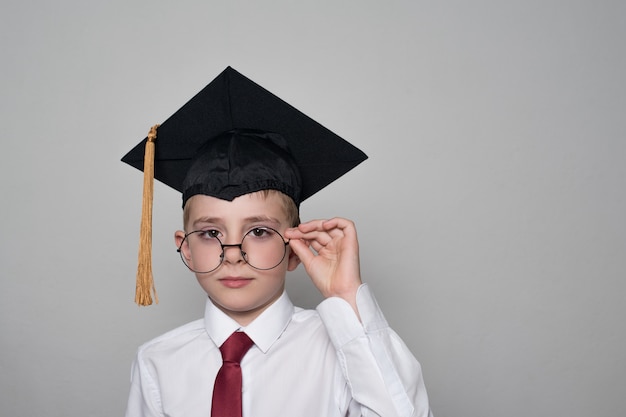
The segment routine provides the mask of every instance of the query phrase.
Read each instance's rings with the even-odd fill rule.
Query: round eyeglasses
[[[226,248],[238,248],[244,261],[253,268],[260,270],[267,270],[275,268],[284,260],[289,242],[284,240],[283,236],[273,228],[265,227],[252,228],[246,233],[239,244],[223,244],[218,237],[219,231],[212,229],[192,231],[186,234],[178,249],[181,259],[188,269],[196,273],[210,273],[217,269],[223,262]],[[188,259],[193,259],[193,267],[189,264]]]

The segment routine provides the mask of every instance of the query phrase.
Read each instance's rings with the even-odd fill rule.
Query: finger
[[[315,219],[317,220],[313,220],[303,223],[302,223],[297,227],[300,231],[304,233],[308,233],[316,230],[321,231],[325,230],[324,229],[324,223],[327,221],[324,219]]]
[[[295,239],[299,239],[303,238],[307,234],[316,231],[323,231],[323,224],[324,220],[315,220],[304,223],[302,223],[295,227],[286,229],[284,233],[286,238],[287,237]]]
[[[291,241],[297,240],[301,242],[303,247],[308,247],[310,252],[311,249],[318,253],[332,241],[327,235],[325,239],[320,239],[318,235],[318,239],[292,239]]]
[[[356,237],[356,228],[354,223],[350,220],[342,218],[334,218],[329,220],[325,221],[323,226],[329,234],[334,237],[344,236],[352,238],[352,237]]]
[[[345,230],[352,228],[354,228],[354,223],[350,220],[344,218],[337,217],[323,221],[322,226],[327,231],[332,229]]]
[[[315,241],[323,245],[327,245],[333,238],[328,231],[320,230],[315,229],[310,231],[304,231],[297,229],[291,229],[285,232],[285,237],[289,239],[300,239],[305,240],[311,243]]]
[[[307,266],[316,255],[311,251],[309,243],[299,239],[294,239],[289,242],[290,247],[303,264],[303,265]]]
[[[312,241],[311,243],[310,241],[310,246],[314,251],[318,253],[328,245],[326,244],[322,244],[317,241]]]

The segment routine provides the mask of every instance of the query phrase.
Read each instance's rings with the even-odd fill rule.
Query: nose
[[[241,244],[222,244],[222,253],[223,261],[231,263],[246,262],[244,258],[245,254],[243,253]]]

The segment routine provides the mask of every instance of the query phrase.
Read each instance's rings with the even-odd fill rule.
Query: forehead
[[[270,193],[256,192],[237,197],[231,201],[225,200],[210,196],[202,195],[195,195],[188,200],[185,207],[186,211],[186,223],[190,225],[200,221],[205,221],[209,218],[211,222],[228,223],[243,223],[252,222],[262,220],[270,220],[281,224],[287,222],[288,217],[284,202],[284,198],[278,193]]]

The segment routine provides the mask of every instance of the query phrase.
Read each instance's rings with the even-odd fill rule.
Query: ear
[[[191,258],[188,245],[185,242],[185,244],[181,246],[182,245],[185,238],[185,232],[180,230],[177,230],[174,235],[176,248],[177,248],[188,264],[191,260]]]
[[[177,230],[174,235],[176,248],[178,249],[181,245],[181,244],[185,237],[185,232],[181,230]]]
[[[301,262],[299,258],[291,248],[289,248],[288,261],[288,265],[287,269],[288,271],[292,271],[296,269]]]

